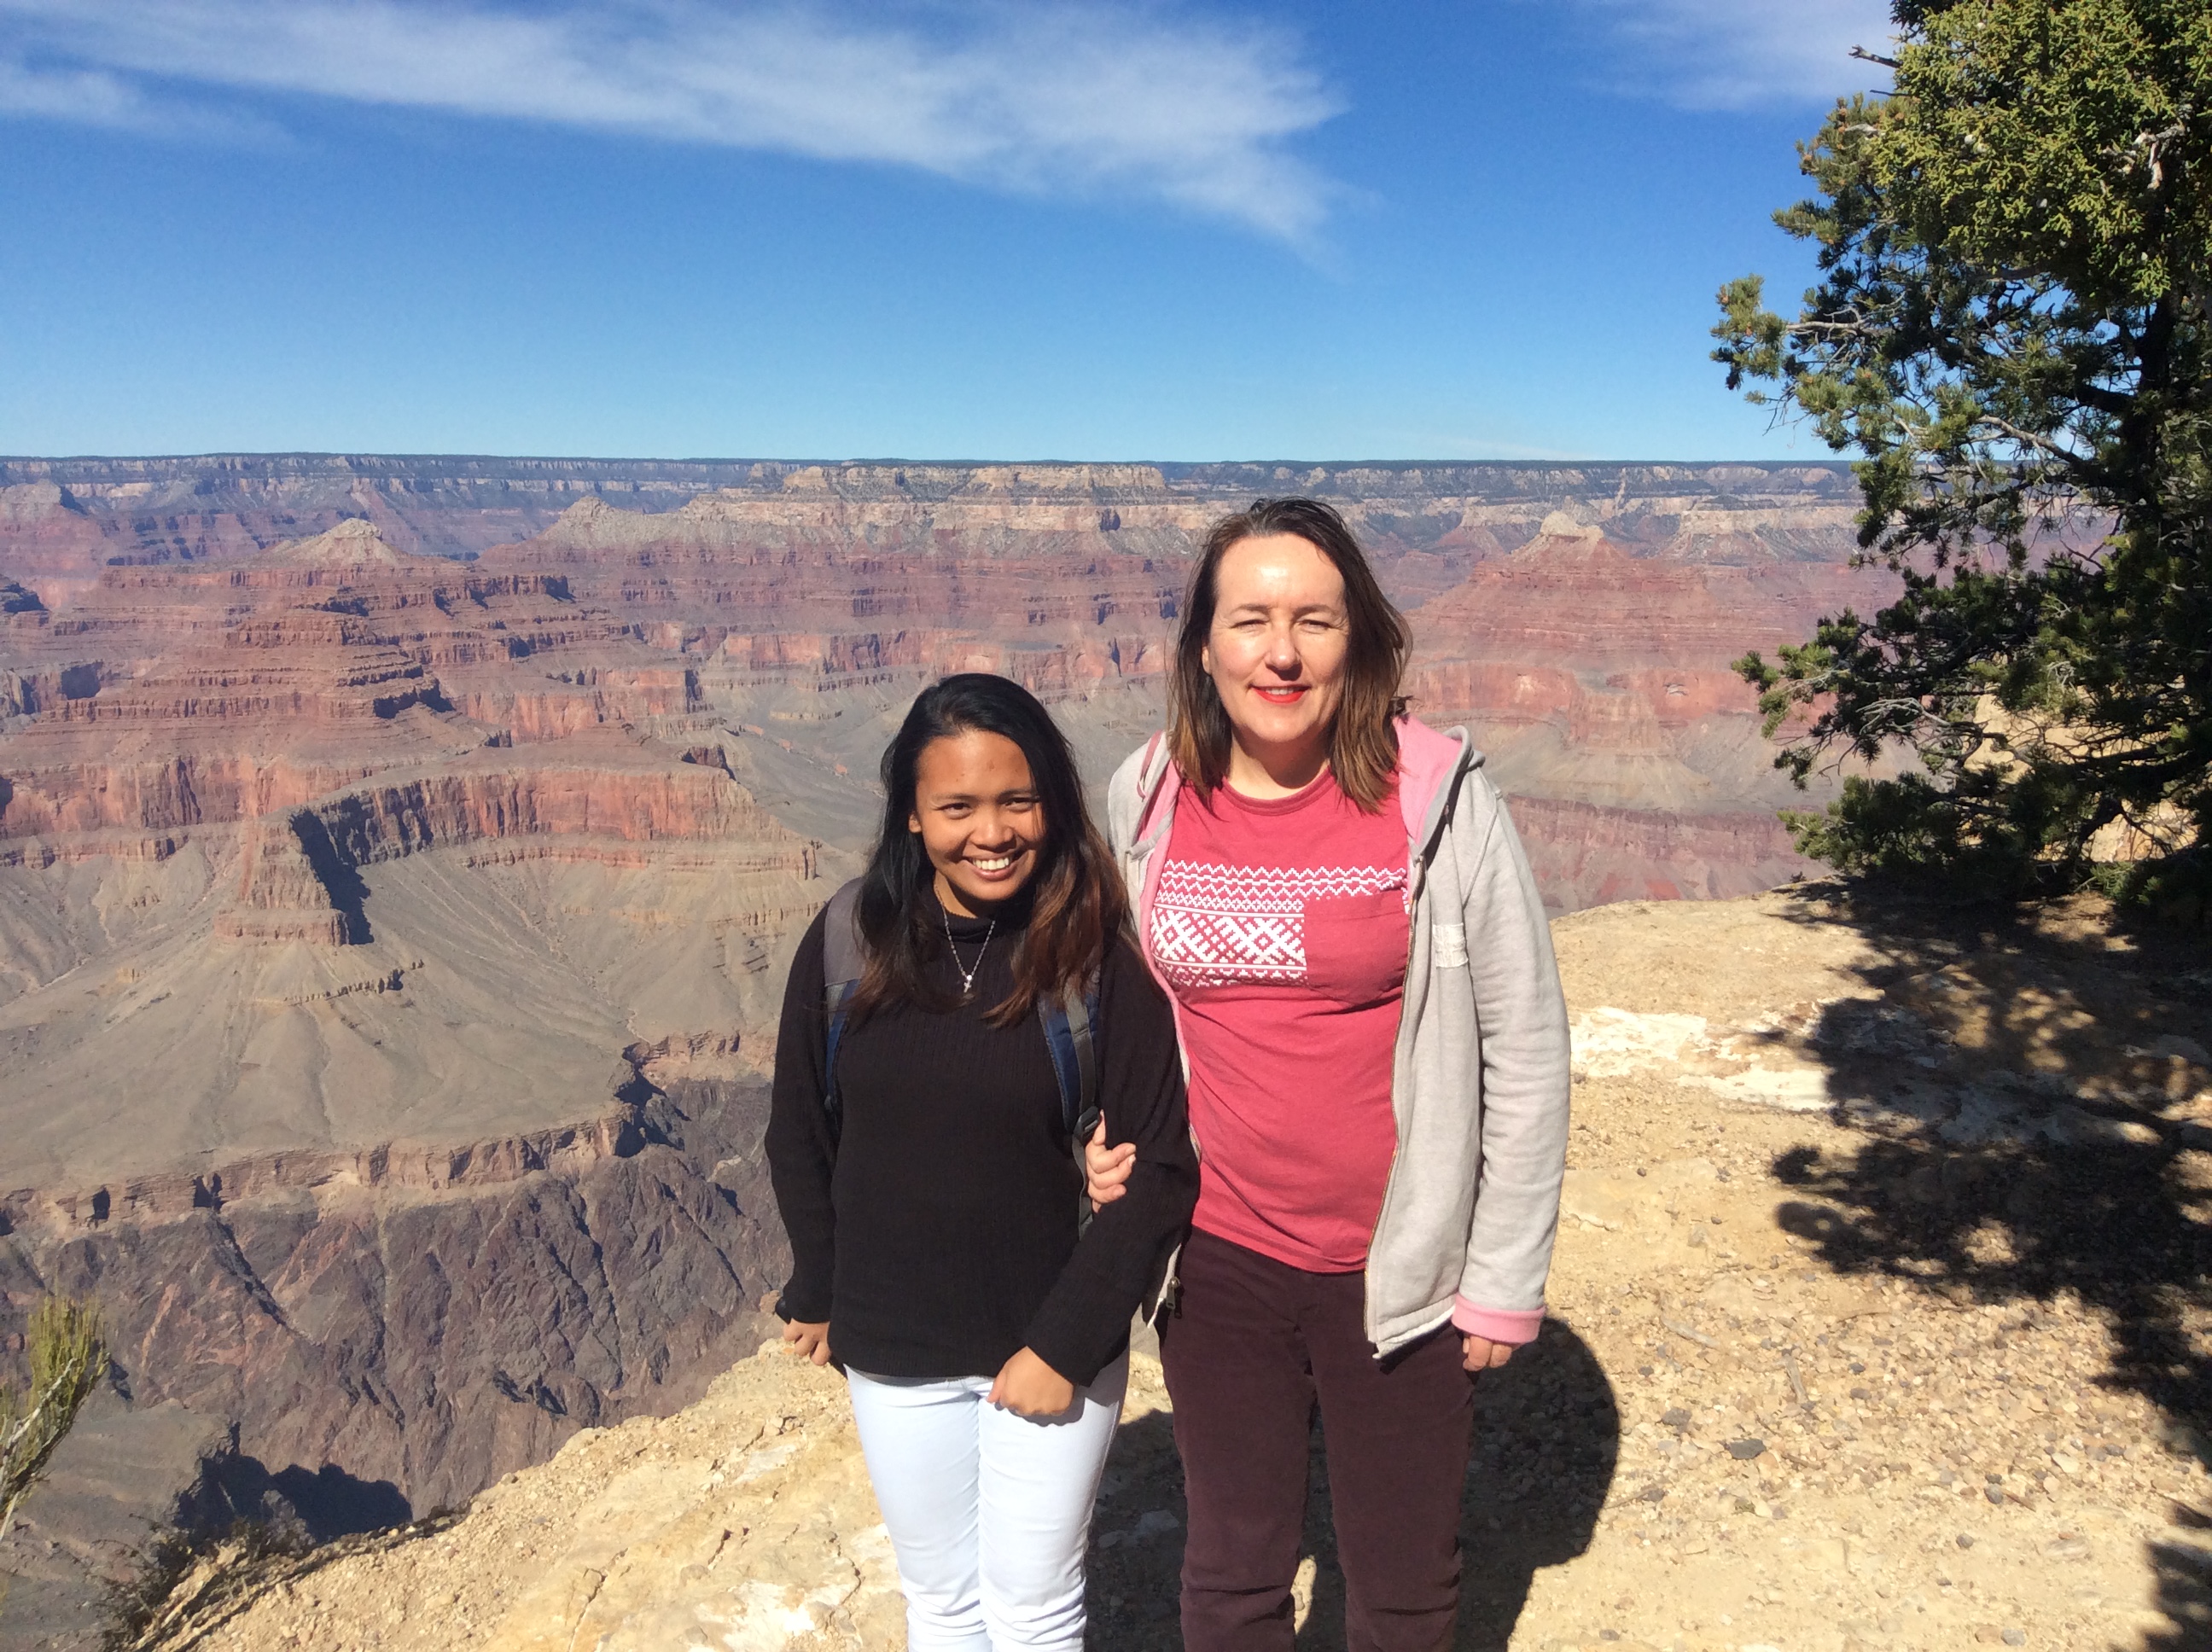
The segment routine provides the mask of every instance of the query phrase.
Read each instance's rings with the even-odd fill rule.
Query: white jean
[[[908,1652],[1010,1652],[1012,1648],[1081,1652],[1085,1628],[1084,1559],[1091,1513],[1125,1393],[1128,1363],[1125,1353],[1078,1393],[1078,1404],[1059,1418],[1032,1419],[986,1403],[991,1378],[926,1380],[880,1377],[848,1370],[848,1385],[864,1455],[895,1553],[908,1611]]]

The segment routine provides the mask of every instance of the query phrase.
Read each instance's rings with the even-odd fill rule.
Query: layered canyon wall
[[[161,1478],[204,1503],[208,1474],[177,1442],[222,1439],[224,1506],[278,1513],[321,1534],[457,1501],[597,1419],[669,1409],[759,1339],[759,1302],[786,1265],[758,1159],[764,1052],[785,954],[846,860],[763,810],[730,773],[695,674],[548,574],[513,576],[404,552],[355,518],[324,534],[247,556],[106,564],[69,601],[21,607],[0,638],[15,697],[0,739],[0,1340],[47,1289],[97,1296],[112,1336],[116,1390],[71,1446],[126,1491]],[[14,1628],[70,1645],[88,1633],[82,1604],[144,1539],[143,1512],[121,1498],[63,1497],[10,1538]]]
[[[1837,466],[813,465],[286,457],[0,462],[0,1340],[46,1288],[99,1294],[116,1328],[117,1394],[84,1445],[199,1434],[131,1421],[179,1414],[228,1430],[259,1496],[323,1531],[460,1498],[589,1424],[678,1405],[754,1340],[784,1260],[757,1155],[769,1042],[789,950],[873,829],[875,761],[915,688],[946,670],[1003,671],[1053,702],[1096,784],[1160,719],[1162,672],[1191,554],[1208,521],[1263,493],[1316,492],[1346,512],[1413,626],[1416,714],[1470,726],[1507,792],[1555,909],[1620,898],[1730,896],[1786,878],[1798,865],[1772,811],[1788,802],[1730,658],[1805,635],[1817,614],[1883,600],[1888,577],[1850,567],[1855,488]],[[36,1506],[0,1564],[27,1576],[20,1610],[59,1623],[131,1540],[128,1521],[40,1526]]]

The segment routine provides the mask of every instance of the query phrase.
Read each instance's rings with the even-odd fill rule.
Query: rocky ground
[[[1996,1644],[2167,1652],[2212,1645],[2212,1491],[2203,1461],[2212,1370],[2205,1210],[2212,1188],[2212,959],[2176,941],[2126,938],[2086,906],[2008,921],[1911,908],[1864,909],[1817,888],[1723,904],[1608,907],[1563,920],[1555,931],[1577,1022],[1577,1113],[1550,1321],[1540,1341],[1483,1381],[1463,1528],[1468,1557],[1462,1647],[1826,1652]],[[284,1563],[240,1603],[210,1570],[179,1596],[201,1604],[159,1643],[264,1652],[291,1647],[649,1649],[897,1646],[896,1583],[834,1379],[770,1353],[743,1363],[688,1412],[578,1435],[552,1462],[500,1481],[457,1524]],[[1182,1515],[1165,1394],[1141,1358],[1093,1540],[1093,1643],[1105,1649],[1171,1648]],[[1325,1467],[1317,1452],[1310,1552],[1299,1576],[1300,1646],[1341,1645],[1342,1589],[1326,1532]]]

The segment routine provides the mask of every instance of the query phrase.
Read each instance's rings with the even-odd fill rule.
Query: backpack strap
[[[849,1002],[863,972],[862,952],[856,925],[856,908],[860,880],[855,878],[841,886],[827,904],[824,928],[823,999],[825,1032],[823,1101],[834,1142],[842,1125],[842,1108],[836,1079],[836,1062],[842,1037],[849,1018]]]
[[[1100,1118],[1097,1042],[1100,999],[1099,974],[1094,973],[1078,987],[1072,985],[1056,998],[1040,1000],[1039,1008],[1060,1091],[1079,1182],[1078,1238],[1086,1233],[1095,1214],[1088,1195],[1085,1146]],[[1182,1246],[1177,1242],[1151,1278],[1138,1312],[1145,1323],[1156,1328],[1162,1318],[1176,1310],[1180,1291],[1179,1264]]]
[[[1070,983],[1057,995],[1039,997],[1038,1009],[1060,1094],[1063,1120],[1079,1175],[1079,1234],[1086,1230],[1093,1215],[1088,1196],[1084,1147],[1099,1120],[1097,1036],[1099,1001],[1099,977],[1095,972],[1079,983]]]

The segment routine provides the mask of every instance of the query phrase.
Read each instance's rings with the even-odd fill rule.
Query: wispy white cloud
[[[1151,197],[1295,241],[1312,236],[1328,214],[1335,187],[1286,147],[1341,108],[1286,34],[1259,21],[1208,17],[1138,0],[918,0],[906,6],[650,0],[550,8],[508,0],[0,0],[0,111],[153,130],[227,104],[240,116],[239,94],[305,95],[919,169],[1018,193]]]
[[[279,137],[280,131],[268,121],[216,108],[180,104],[151,96],[133,80],[100,68],[36,65],[0,56],[0,117],[50,119],[118,131],[260,143]]]
[[[1610,77],[1616,86],[1689,108],[1729,110],[1818,101],[1886,85],[1887,70],[1850,57],[1854,46],[1881,54],[1891,39],[1893,26],[1887,0],[1570,0],[1575,9],[1606,39]]]
[[[136,87],[110,73],[78,69],[44,70],[0,59],[0,109],[13,114],[43,117],[121,129],[140,128],[150,124],[147,101]]]

